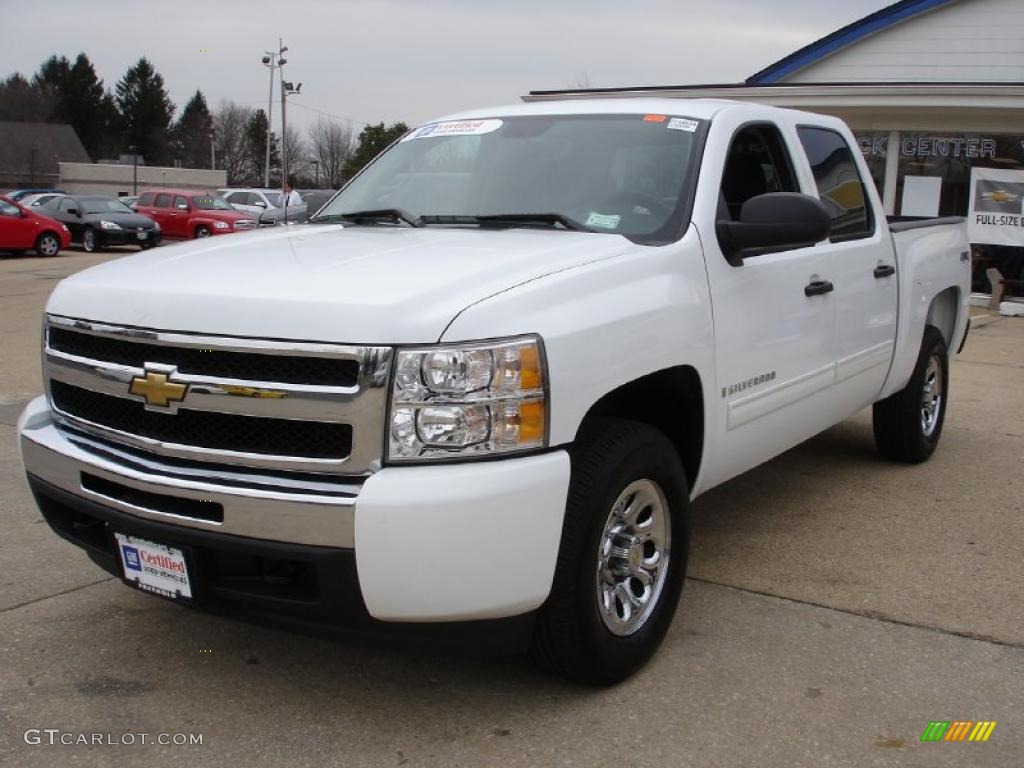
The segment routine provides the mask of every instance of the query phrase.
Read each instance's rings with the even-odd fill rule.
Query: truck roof
[[[680,99],[676,98],[623,96],[618,98],[579,98],[547,100],[477,109],[453,114],[428,122],[434,122],[507,116],[598,114],[664,114],[677,115],[706,120],[727,109],[736,108],[749,108],[754,105],[748,102],[719,99]],[[765,105],[755,105],[759,108],[771,113],[791,113],[795,111]]]

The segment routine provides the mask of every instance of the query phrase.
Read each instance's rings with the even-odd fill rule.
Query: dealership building
[[[646,95],[681,98],[726,98],[808,110],[840,117],[852,128],[889,215],[918,216],[954,215],[967,217],[974,254],[974,290],[982,294],[991,291],[990,278],[1006,279],[1006,293],[1024,297],[1024,227],[981,227],[974,213],[999,209],[1020,218],[1024,196],[1024,0],[903,0],[849,25],[777,61],[739,84],[599,89],[584,91],[534,91],[525,100]]]

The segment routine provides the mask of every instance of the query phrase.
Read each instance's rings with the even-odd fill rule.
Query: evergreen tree
[[[23,122],[45,122],[51,119],[54,111],[54,101],[52,96],[38,87],[35,83],[31,83],[18,72],[9,76],[6,80],[0,81],[0,120]]]
[[[368,125],[359,133],[357,146],[345,166],[345,179],[351,178],[392,143],[406,133],[408,129],[405,123],[399,122],[387,127],[382,122],[376,125]]]
[[[153,165],[166,165],[170,156],[169,132],[175,108],[165,89],[162,76],[156,72],[151,63],[143,57],[128,71],[116,87],[116,102],[122,130],[122,141],[125,148],[132,145],[138,148],[138,153],[144,156],[147,163]]]
[[[246,126],[245,134],[246,150],[248,158],[248,173],[250,177],[250,184],[263,187],[266,155],[266,147],[268,124],[266,112],[258,108],[251,116]],[[271,172],[270,187],[280,186],[280,167],[281,161],[276,134],[270,132],[271,150]]]
[[[186,105],[173,129],[174,156],[187,168],[206,168],[210,166],[211,155],[210,151],[213,128],[213,119],[202,91],[198,90]]]

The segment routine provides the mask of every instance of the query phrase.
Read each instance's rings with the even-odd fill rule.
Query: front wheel
[[[206,238],[211,236],[211,230],[206,225],[201,225],[196,228],[195,233],[195,238]]]
[[[617,683],[635,672],[655,653],[671,623],[684,581],[688,544],[688,485],[676,450],[662,433],[646,424],[618,419],[601,419],[587,425],[572,451],[572,472],[561,543],[551,594],[539,614],[531,651],[540,667],[585,684],[606,685]]]
[[[60,241],[56,235],[50,232],[45,232],[39,236],[36,242],[35,249],[40,256],[47,257],[56,256],[60,250]]]
[[[925,329],[919,357],[910,380],[904,389],[873,405],[873,429],[877,448],[884,457],[901,462],[918,463],[927,460],[935,450],[941,435],[948,396],[948,354],[944,339],[939,329],[929,325]]]

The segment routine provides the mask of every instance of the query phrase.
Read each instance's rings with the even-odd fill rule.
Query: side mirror
[[[188,205],[184,203],[176,205],[176,208],[183,211],[189,211],[190,209]]]
[[[262,208],[266,208],[267,204],[263,201],[259,200],[254,203],[255,206]]]
[[[720,220],[715,224],[720,245],[729,263],[736,267],[742,265],[744,259],[761,254],[811,246],[827,238],[831,227],[831,216],[822,202],[816,198],[799,193],[779,192],[759,195],[747,200],[742,207],[739,221]]]
[[[66,210],[68,214],[78,216],[80,217],[81,215],[80,211],[76,208],[70,208]]]

